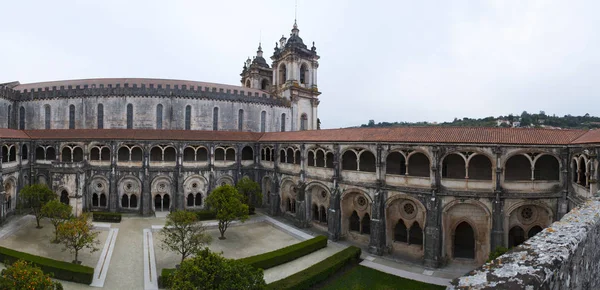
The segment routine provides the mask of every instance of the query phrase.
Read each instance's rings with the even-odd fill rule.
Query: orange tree
[[[203,248],[203,246],[211,242],[211,236],[205,233],[206,228],[199,222],[198,222],[196,213],[182,210],[178,210],[172,212],[167,215],[167,219],[165,225],[160,232],[162,235],[162,242],[161,249],[173,251],[181,254],[181,262],[190,255],[197,252]]]
[[[19,201],[19,208],[24,209],[28,209],[35,216],[37,224],[38,229],[42,228],[40,225],[40,221],[43,216],[41,212],[43,205],[52,200],[57,198],[56,194],[45,185],[41,184],[31,184],[23,187],[19,193],[20,200]]]
[[[207,198],[206,202],[209,207],[216,211],[216,218],[218,222],[218,226],[221,236],[218,238],[222,240],[225,239],[224,234],[231,222],[237,220],[244,221],[248,218],[249,212],[248,206],[241,201],[245,198],[237,191],[236,187],[226,184],[216,188],[216,189],[211,192]]]
[[[71,218],[72,207],[69,205],[63,203],[56,199],[55,199],[48,202],[42,206],[41,210],[42,216],[48,218],[54,226],[55,230],[55,236],[52,242],[57,243],[58,241],[58,229],[57,231],[58,226],[70,218]]]
[[[78,218],[70,219],[59,225],[57,229],[59,242],[64,245],[64,250],[68,250],[76,255],[73,263],[78,264],[82,264],[78,259],[78,252],[84,249],[89,249],[91,253],[100,250],[96,247],[99,243],[97,237],[100,233],[92,230],[93,226],[86,214],[84,214]]]
[[[0,289],[17,290],[27,289],[38,290],[56,290],[63,289],[62,285],[58,282],[53,281],[49,275],[43,273],[41,269],[22,260],[19,260],[0,272]]]
[[[262,201],[262,195],[260,185],[256,182],[249,178],[246,176],[240,179],[236,185],[236,188],[240,194],[244,197],[243,202],[249,206],[249,212],[254,213],[256,207],[261,205]]]

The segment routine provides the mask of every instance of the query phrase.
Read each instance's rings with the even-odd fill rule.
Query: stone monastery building
[[[391,255],[422,262],[427,266],[438,267],[455,258],[482,264],[495,246],[514,246],[537,233],[597,191],[600,130],[555,130],[508,128],[424,127],[317,130],[319,97],[317,70],[319,57],[315,46],[308,47],[300,37],[295,23],[289,38],[281,37],[268,64],[259,45],[256,57],[244,63],[240,86],[190,81],[155,79],[86,79],[23,84],[17,82],[0,84],[0,195],[2,220],[14,212],[19,190],[27,184],[45,183],[76,211],[97,210],[151,215],[155,212],[177,209],[203,210],[206,197],[216,186],[235,183],[245,175],[261,183],[265,206],[270,214],[283,216],[299,227],[316,227],[328,232],[331,240],[344,239],[365,246],[376,255]]]

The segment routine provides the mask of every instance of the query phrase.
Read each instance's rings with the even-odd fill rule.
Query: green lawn
[[[320,289],[329,290],[334,290],[338,289],[342,290],[360,290],[364,289],[373,290],[401,289],[414,290],[439,290],[447,288],[443,286],[434,285],[407,279],[381,272],[373,269],[359,265],[349,270],[337,279],[329,283]]]

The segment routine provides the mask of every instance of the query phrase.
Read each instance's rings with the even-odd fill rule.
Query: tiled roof
[[[587,132],[586,130],[553,130],[541,129],[507,128],[467,127],[394,127],[392,128],[355,128],[292,132],[266,133],[259,141],[284,142],[296,142],[300,141],[315,142],[331,141],[342,142],[362,141],[385,142],[428,143],[463,143],[486,144],[512,144],[565,145],[570,143]],[[599,137],[596,141],[600,142]]]
[[[159,130],[127,129],[76,129],[70,130],[64,129],[62,130],[28,130],[24,131],[31,139],[68,140],[86,140],[90,139],[97,140],[191,140],[214,141],[242,141],[253,142],[259,139],[261,133],[245,132],[211,131],[185,130]]]
[[[600,129],[595,129],[597,130],[590,130],[572,142],[574,144],[579,144],[596,143],[600,143]]]
[[[180,88],[183,84],[189,87],[199,87],[197,86],[221,89],[225,90],[230,89],[231,91],[235,90],[256,93],[266,93],[263,91],[239,86],[213,83],[183,80],[160,79],[142,78],[99,78],[97,79],[90,79],[68,80],[43,82],[23,84],[22,83],[13,88],[22,92],[25,90],[40,89],[56,87],[59,90],[62,85],[67,89],[69,85],[73,87],[80,86],[82,89],[86,84],[88,87],[104,85],[105,88],[110,84],[114,87],[118,83],[122,88],[126,82],[131,88],[135,83],[139,88],[143,83],[148,89],[151,83],[155,88],[159,85],[165,87],[169,84],[172,88],[177,84]]]
[[[600,143],[600,130],[556,130],[540,129],[506,128],[466,127],[396,127],[392,128],[355,128],[263,133],[225,131],[172,130],[112,129],[40,130],[24,130],[0,129],[0,139],[30,139],[63,140],[168,140],[213,141],[270,142],[391,142],[414,143],[492,144],[539,145],[560,145]]]

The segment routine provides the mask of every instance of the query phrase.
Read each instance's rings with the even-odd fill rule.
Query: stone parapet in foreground
[[[447,289],[592,289],[600,289],[600,199],[594,198],[568,213],[564,217],[518,247],[462,277],[453,280],[451,284]]]

